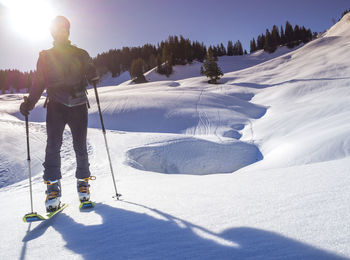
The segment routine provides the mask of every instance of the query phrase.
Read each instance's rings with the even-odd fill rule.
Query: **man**
[[[61,187],[60,181],[61,177],[61,164],[60,151],[62,143],[63,132],[66,124],[70,127],[72,135],[77,165],[76,173],[78,194],[81,201],[85,201],[90,200],[89,181],[91,177],[89,166],[86,141],[88,116],[88,102],[86,94],[86,87],[89,82],[96,82],[99,78],[95,68],[89,55],[85,50],[73,46],[69,40],[70,27],[70,23],[68,19],[62,16],[57,16],[53,21],[51,27],[51,34],[54,40],[52,49],[41,51],[37,63],[37,67],[36,76],[33,82],[28,98],[20,105],[20,112],[24,115],[28,115],[39,99],[45,88],[47,89],[47,95],[48,99],[46,120],[47,134],[47,142],[44,166],[44,180],[47,187],[45,204],[47,212],[56,210],[60,207]]]

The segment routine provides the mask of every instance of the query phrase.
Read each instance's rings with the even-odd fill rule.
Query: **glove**
[[[96,68],[93,64],[89,64],[87,69],[86,72],[86,76],[88,80],[89,84],[96,84],[98,83],[100,79]]]
[[[26,100],[25,98],[25,101],[21,103],[20,108],[20,113],[25,116],[28,116],[29,114],[29,110],[30,112],[33,108],[33,107],[27,98]]]

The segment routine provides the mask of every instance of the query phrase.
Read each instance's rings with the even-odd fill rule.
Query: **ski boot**
[[[79,208],[82,210],[86,209],[90,209],[94,207],[94,202],[90,201],[90,192],[89,188],[90,186],[88,182],[90,180],[94,180],[97,178],[93,176],[90,176],[90,177],[82,179],[78,179],[77,182],[77,189],[80,202],[80,204]]]
[[[94,176],[90,176],[90,177],[82,179],[77,179],[77,189],[80,202],[90,201],[90,193],[89,186],[90,188],[89,180],[94,180],[97,178]]]
[[[45,184],[47,184],[46,198],[45,203],[47,213],[48,212],[52,212],[58,210],[60,207],[61,189],[61,185],[60,180],[56,180],[52,181],[45,181]]]

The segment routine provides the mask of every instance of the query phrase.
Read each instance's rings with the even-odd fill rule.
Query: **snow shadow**
[[[126,111],[118,113],[111,114],[107,113],[103,114],[103,118],[105,125],[106,129],[111,130],[125,131],[136,132],[146,132],[169,133],[180,133],[191,127],[197,123],[197,118],[193,115],[189,115],[185,117],[184,115],[173,115],[171,118],[167,117],[169,110],[165,108],[141,108],[131,111]],[[100,118],[98,112],[94,113],[89,113],[89,119],[88,126],[91,128],[101,128]]]
[[[46,122],[46,109],[40,107],[40,106],[35,108],[30,112],[30,113],[28,117],[29,121],[29,122],[33,122],[40,123]],[[11,113],[11,115],[22,121],[25,121],[25,117],[18,111],[18,112]]]
[[[241,135],[238,131],[232,130],[228,130],[230,131],[226,131],[223,135],[223,137],[226,137],[236,139],[240,139],[242,137],[242,133]]]
[[[221,233],[216,233],[200,226],[155,209],[133,203],[128,203],[138,207],[142,207],[147,213],[138,213],[122,209],[115,208],[101,203],[97,203],[94,212],[102,217],[102,223],[95,225],[85,225],[77,222],[72,218],[64,213],[60,214],[54,218],[37,226],[26,235],[23,240],[25,246],[32,240],[36,239],[43,235],[48,228],[52,227],[60,234],[66,243],[65,247],[73,253],[79,255],[85,259],[220,259],[319,259],[347,259],[342,257],[312,246],[269,231],[247,227],[231,228]],[[149,216],[149,213],[158,217]],[[21,259],[26,259],[23,254]]]
[[[250,93],[229,93],[231,94],[226,94],[226,95],[238,98],[245,101],[251,101],[254,96],[254,94]]]
[[[242,134],[237,131],[239,131],[244,129],[245,125],[243,124],[234,124],[230,127],[233,129],[227,131],[223,133],[223,137],[226,137],[236,139],[238,140],[239,139],[242,137]]]
[[[231,173],[239,169],[263,159],[262,155],[258,148],[254,145],[238,141],[234,141],[225,143],[217,143],[205,140],[193,138],[184,138],[171,142],[167,142],[150,146],[145,146],[132,149],[127,152],[127,164],[130,166],[140,170],[163,173],[174,174],[185,174],[200,175],[220,173]]]

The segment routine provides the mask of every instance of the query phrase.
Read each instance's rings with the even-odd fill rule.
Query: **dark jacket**
[[[67,106],[75,106],[87,103],[87,98],[85,90],[88,83],[90,81],[98,80],[98,74],[90,56],[86,51],[70,44],[69,40],[66,44],[59,44],[54,41],[54,45],[51,49],[40,52],[39,58],[37,64],[37,72],[31,88],[28,100],[33,107],[37,102],[45,89],[47,89],[47,94],[49,99],[63,104]]]

